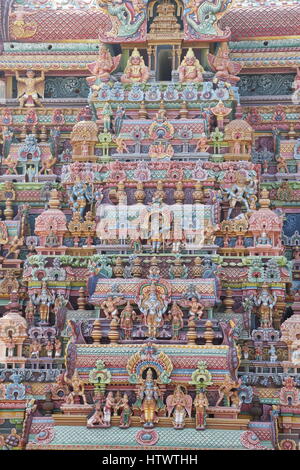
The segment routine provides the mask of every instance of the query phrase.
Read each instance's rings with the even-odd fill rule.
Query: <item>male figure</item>
[[[16,79],[19,84],[19,94],[18,98],[21,107],[32,107],[35,105],[42,106],[41,102],[39,98],[39,94],[43,95],[44,84],[45,80],[45,75],[43,70],[40,77],[35,77],[34,71],[30,70],[26,72],[26,77],[20,77],[19,72],[20,71],[16,71]]]

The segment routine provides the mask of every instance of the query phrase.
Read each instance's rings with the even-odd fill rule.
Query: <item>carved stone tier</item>
[[[41,255],[56,255],[58,256],[66,254],[67,248],[63,246],[61,247],[36,247],[36,252]]]
[[[221,418],[206,418],[206,427],[209,429],[248,429],[249,419],[242,419],[238,418],[236,419],[225,417]],[[78,415],[54,414],[53,417],[56,426],[70,425],[85,426],[87,419],[84,414]],[[171,428],[173,427],[172,420],[174,419],[164,416],[159,418],[158,426]],[[139,416],[131,416],[131,423],[130,427],[142,428]],[[185,418],[185,428],[195,428],[195,418]],[[111,427],[118,427],[120,422],[120,416],[112,416],[111,421]],[[88,426],[86,427],[92,429],[95,428],[101,428],[105,433],[105,427],[95,425],[97,426]]]
[[[235,154],[227,153],[225,154],[224,155],[224,161],[251,161],[251,155],[249,154],[241,154],[237,155]]]
[[[216,281],[214,278],[206,279],[199,279],[197,281],[197,286],[198,292],[201,297],[202,301],[204,301],[207,306],[213,306],[216,300]],[[150,281],[145,279],[139,279],[135,278],[127,279],[118,278],[117,282],[118,284],[119,290],[118,294],[127,299],[134,299],[138,290],[140,285]],[[111,293],[112,287],[112,283],[111,279],[99,279],[95,291],[90,298],[90,303],[94,305],[98,305]],[[175,279],[166,281],[171,290],[170,302],[177,299],[185,292],[186,286],[195,282],[194,279]]]
[[[239,414],[241,410],[240,408],[228,407],[208,407],[207,409],[207,413],[214,416],[214,418],[218,418],[237,419]]]
[[[70,404],[69,404],[62,404],[60,408],[63,413],[67,415],[84,415],[86,416],[93,411],[93,405]]]

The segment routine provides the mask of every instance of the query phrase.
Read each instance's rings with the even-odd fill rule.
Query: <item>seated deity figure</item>
[[[18,83],[18,96],[19,102],[21,107],[27,107],[42,106],[39,95],[43,97],[44,93],[45,75],[43,70],[40,77],[35,77],[35,72],[31,70],[26,72],[26,77],[20,77],[19,72],[20,71],[16,71],[16,79]]]
[[[7,352],[7,357],[12,357],[14,356],[14,352],[16,344],[13,339],[11,330],[10,332],[9,330],[6,344]]]
[[[75,403],[75,398],[77,397],[81,397],[84,405],[87,405],[87,402],[84,391],[85,391],[84,386],[84,382],[80,377],[76,368],[75,371],[71,379],[69,379],[66,375],[65,377],[65,381],[71,388],[71,390],[69,394],[66,398],[65,403],[70,405]]]
[[[131,56],[128,60],[124,73],[121,77],[121,83],[134,83],[139,82],[144,83],[148,81],[149,77],[149,68],[145,65],[144,60],[137,48],[134,48]]]
[[[216,56],[209,53],[208,56],[208,61],[212,69],[216,72],[215,79],[220,80],[226,83],[230,83],[234,85],[241,79],[236,76],[240,71],[242,69],[242,65],[232,61],[229,58],[229,49],[227,43],[222,43],[220,48],[219,48]]]
[[[202,72],[204,72],[203,68],[200,64],[193,51],[192,48],[189,48],[187,53],[178,69],[180,82],[202,82],[203,80]]]
[[[109,82],[111,74],[114,70],[116,70],[120,62],[121,55],[116,56],[112,57],[109,51],[104,44],[101,43],[99,49],[99,56],[96,62],[87,65],[87,67],[93,75],[86,79],[89,86],[96,86],[99,80],[101,86],[101,82]]]
[[[264,230],[261,234],[261,236],[257,238],[257,245],[272,245],[271,240],[267,235],[265,231]]]

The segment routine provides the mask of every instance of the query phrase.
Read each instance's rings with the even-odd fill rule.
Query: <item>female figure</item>
[[[206,410],[209,405],[205,392],[199,392],[196,396],[195,401],[194,399],[194,404],[196,411],[196,430],[204,430],[206,425]]]
[[[122,410],[120,418],[120,423],[119,427],[124,429],[129,427],[130,426],[131,418],[131,414],[132,414],[127,393],[124,393],[123,397],[120,401],[118,405],[118,407],[122,408]]]

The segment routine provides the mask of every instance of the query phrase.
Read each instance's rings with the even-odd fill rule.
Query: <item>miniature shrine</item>
[[[4,450],[173,450],[300,450],[300,78],[299,31],[300,3],[296,0],[0,0],[1,17],[0,56],[0,125],[1,129],[0,204],[0,448]]]

